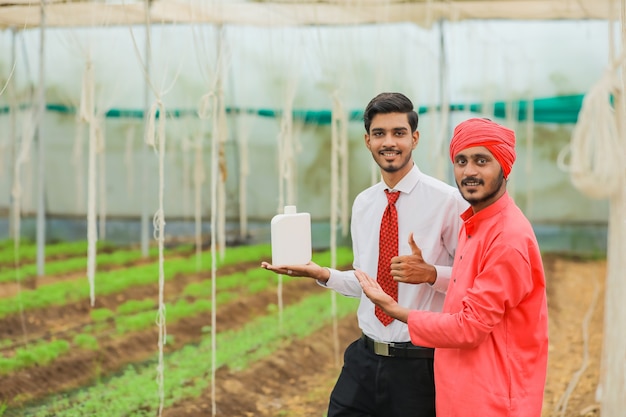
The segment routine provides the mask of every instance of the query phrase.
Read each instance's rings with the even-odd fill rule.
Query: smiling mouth
[[[390,158],[394,157],[400,154],[400,152],[396,151],[381,151],[379,154],[383,156],[383,157]]]
[[[473,180],[464,180],[462,181],[462,185],[468,187],[476,187],[483,184],[482,183],[482,182],[483,181],[471,179]]]

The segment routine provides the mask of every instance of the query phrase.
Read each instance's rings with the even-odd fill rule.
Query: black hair
[[[407,114],[408,121],[411,128],[412,132],[416,132],[418,125],[418,113],[414,110],[412,101],[401,93],[387,92],[379,94],[370,101],[366,107],[364,113],[364,126],[366,131],[369,135],[369,131],[372,119],[378,114],[397,113],[403,113]]]

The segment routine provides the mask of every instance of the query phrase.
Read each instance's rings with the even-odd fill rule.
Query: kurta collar
[[[511,201],[511,198],[506,191],[497,201],[475,214],[470,206],[465,212],[460,215],[465,225],[465,232],[468,237],[475,233],[474,231],[482,221],[492,217],[504,209]]]

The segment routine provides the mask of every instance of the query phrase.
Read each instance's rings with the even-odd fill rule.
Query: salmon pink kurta
[[[409,315],[408,326],[412,342],[417,345],[435,347],[435,376],[437,417],[474,417],[478,416],[499,417],[540,417],[547,369],[548,335],[547,303],[544,271],[538,245],[531,225],[506,192],[498,201],[475,214],[470,207],[461,217],[465,221],[460,235],[451,278],[442,313],[412,310]]]

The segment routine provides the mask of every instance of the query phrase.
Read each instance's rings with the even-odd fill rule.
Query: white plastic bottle
[[[300,265],[308,263],[311,259],[312,255],[311,224],[309,213],[296,213],[296,206],[289,205],[284,207],[284,214],[279,214],[273,217],[271,221],[271,231],[272,265]]]

